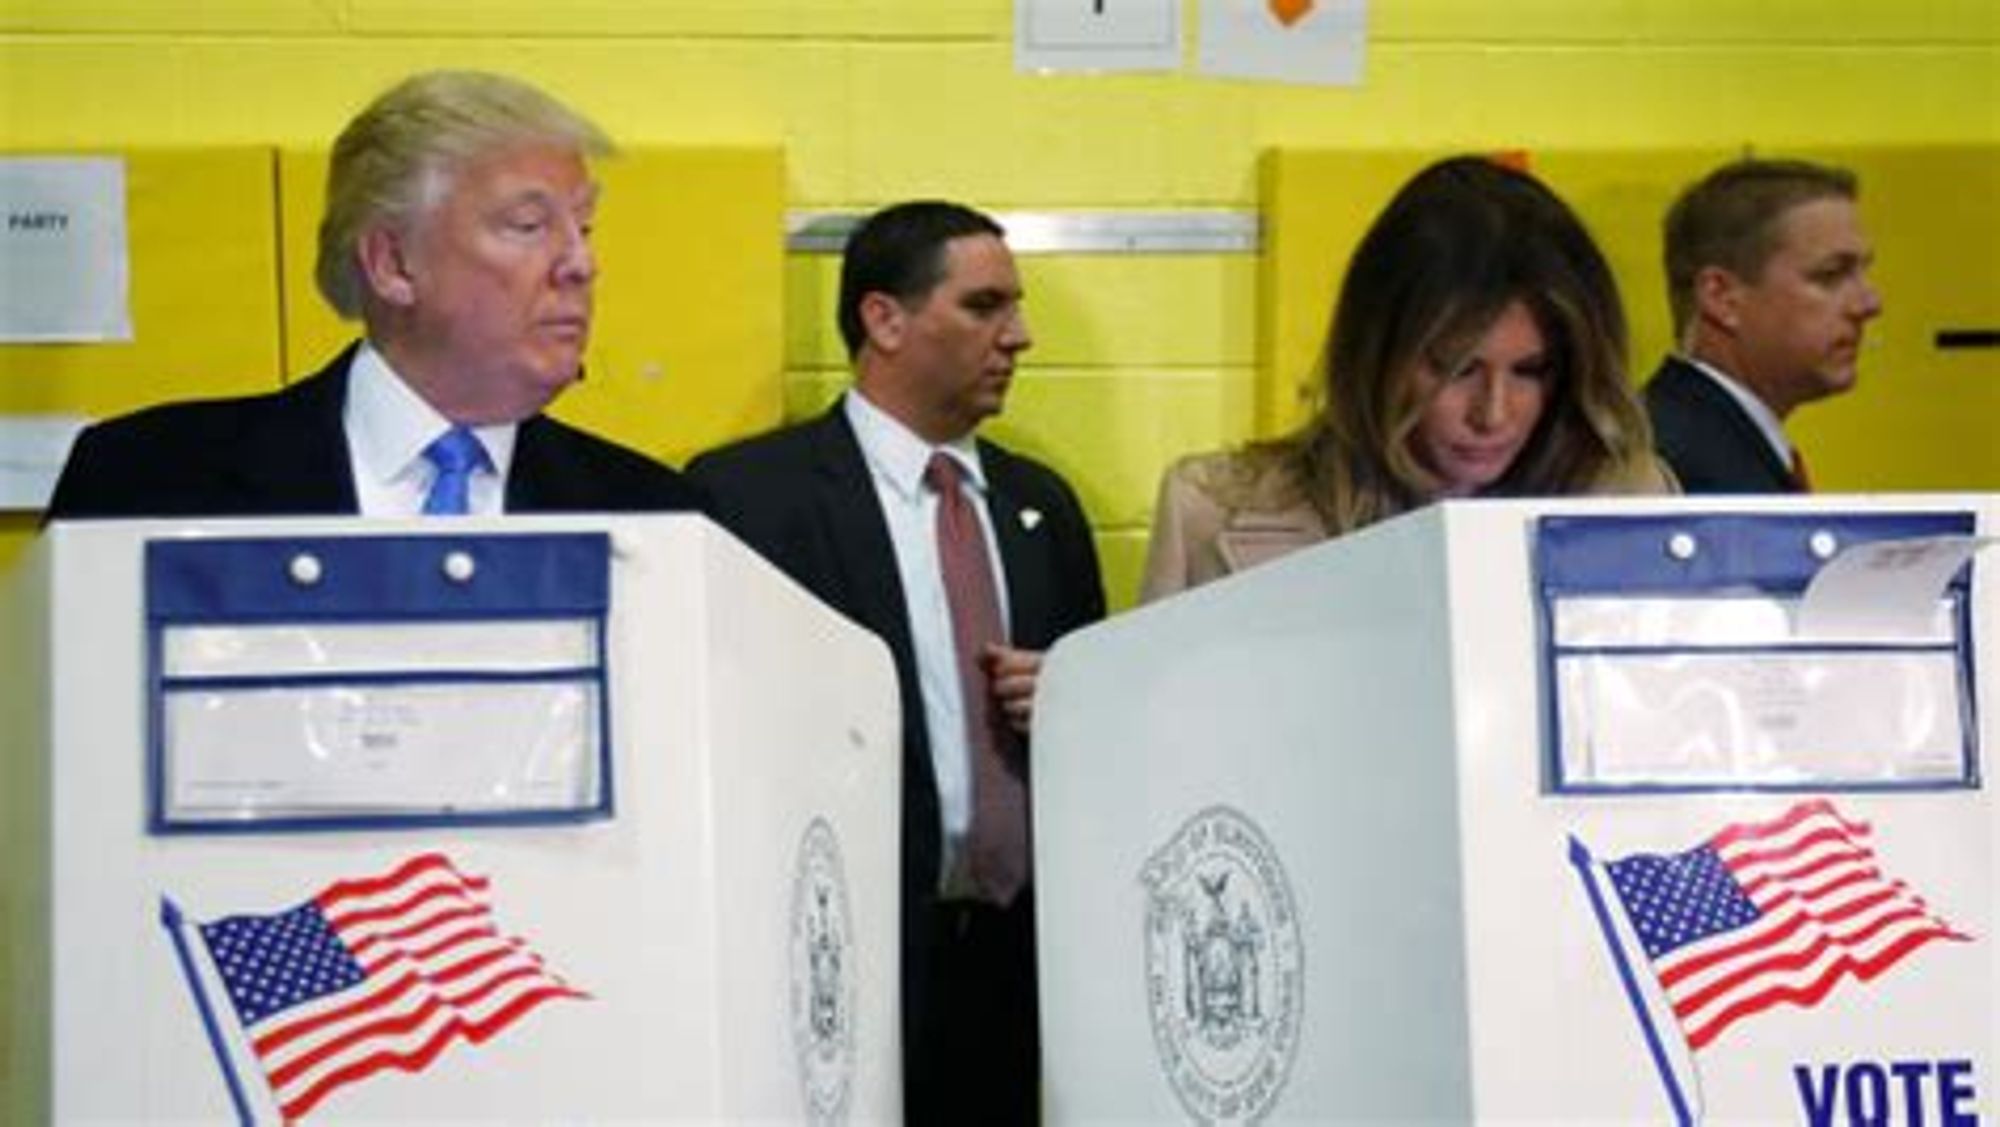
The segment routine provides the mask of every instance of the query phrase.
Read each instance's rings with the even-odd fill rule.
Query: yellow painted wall
[[[950,194],[990,208],[1257,207],[1260,155],[1268,149],[1523,149],[1578,153],[1659,149],[1731,151],[2000,144],[2000,7],[1991,0],[1514,0],[1409,0],[1375,5],[1363,87],[1312,89],[1174,75],[1044,76],[1014,72],[1007,0],[242,0],[163,5],[147,0],[0,0],[0,148],[258,145],[320,147],[364,97],[410,69],[450,64],[508,69],[546,83],[594,114],[626,144],[775,145],[783,150],[787,207],[864,207],[915,194]],[[1129,599],[1156,473],[1171,454],[1247,435],[1277,372],[1258,385],[1260,272],[1254,256],[1055,257],[1029,261],[1030,313],[1040,341],[1000,435],[1047,457],[1075,480],[1101,527],[1114,603]],[[829,347],[830,259],[794,257],[784,273],[786,400],[795,413],[821,404],[840,379],[839,349]],[[1909,275],[1991,280],[1993,272],[1953,273],[1964,261],[2000,262],[2000,248],[1973,245]],[[2000,382],[1991,354],[1957,358],[1954,380]],[[1888,194],[1864,206],[1885,250],[1898,223]],[[1906,403],[1923,392],[1884,380],[1871,392]],[[1859,440],[1848,421],[1828,415],[1825,439]],[[1644,261],[1642,248],[1613,247],[1614,260]]]
[[[1617,179],[1619,168],[1660,168],[1655,150],[1857,153],[1885,178],[1863,203],[1893,285],[1882,330],[1901,347],[1919,347],[1931,322],[1987,316],[2000,298],[2000,246],[1992,242],[2000,174],[2000,2],[1981,0],[1402,0],[1375,4],[1363,87],[1311,89],[1172,75],[1048,76],[1015,73],[1006,0],[0,0],[0,151],[137,150],[131,174],[148,199],[225,191],[194,165],[321,147],[367,97],[412,69],[457,65],[511,71],[546,84],[596,117],[626,145],[780,149],[789,208],[867,207],[917,194],[951,195],[988,208],[1257,208],[1265,151],[1519,149],[1545,153],[1550,179],[1585,194],[1578,206],[1626,235],[1606,237],[1643,342],[1662,338],[1664,317],[1646,286],[1645,205],[1658,185]],[[1068,472],[1099,525],[1113,604],[1130,601],[1157,472],[1177,452],[1231,443],[1283,414],[1301,335],[1316,336],[1334,264],[1292,263],[1281,273],[1250,255],[1039,257],[1025,263],[1037,347],[997,434]],[[231,223],[210,232],[207,284],[151,293],[136,269],[135,316],[146,348],[202,362],[129,364],[114,349],[86,362],[60,348],[0,349],[0,410],[105,410],[140,384],[159,396],[239,391],[250,365],[274,366],[279,346],[260,307],[277,295],[268,196],[223,209]],[[1800,415],[1805,440],[1845,451],[1837,485],[1864,483],[1869,448],[1891,444],[1916,488],[1996,480],[1993,410],[2000,354],[1946,356],[1905,378],[1877,370],[1851,399]],[[746,285],[782,286],[784,401],[794,415],[822,406],[844,378],[831,327],[831,258],[804,255]],[[1324,184],[1326,214],[1360,223],[1395,180],[1383,164]],[[32,514],[0,514],[0,569],[9,569],[35,526]],[[1947,207],[1983,198],[1988,224],[1966,238]],[[611,421],[630,406],[610,390],[605,405],[578,404],[586,420]],[[607,359],[616,382],[645,375],[644,357]],[[606,310],[616,308],[621,267],[605,277]],[[1986,146],[1985,156],[1938,155],[1936,147]],[[135,246],[157,219],[134,209]],[[631,402],[674,402],[670,384]]]

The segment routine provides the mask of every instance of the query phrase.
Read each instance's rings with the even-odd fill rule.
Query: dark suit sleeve
[[[1057,492],[1059,509],[1063,516],[1057,523],[1058,531],[1059,622],[1057,636],[1101,620],[1106,616],[1106,602],[1100,564],[1091,527],[1080,501],[1064,479],[1050,471],[1049,475]]]

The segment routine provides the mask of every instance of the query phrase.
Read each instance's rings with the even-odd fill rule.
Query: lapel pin
[[[1020,523],[1025,530],[1033,531],[1042,523],[1043,515],[1040,510],[1032,508],[1023,508],[1019,514]]]

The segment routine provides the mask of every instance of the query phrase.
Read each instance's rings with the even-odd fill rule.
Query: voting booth
[[[876,1122],[897,1116],[897,876],[900,749],[893,668],[887,650],[700,517],[73,523],[49,529],[26,562],[8,608],[5,892],[1,1119],[11,1122],[502,1123],[707,1121]]]
[[[1994,582],[2000,501],[1990,495],[1445,502],[1072,634],[1049,655],[1037,700],[1034,789],[1046,1102],[1050,1122],[1973,1123],[2000,1111],[2000,919],[1994,911],[2000,820],[1987,779],[2000,617]]]

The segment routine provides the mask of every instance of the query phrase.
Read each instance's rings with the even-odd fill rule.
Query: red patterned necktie
[[[1011,903],[1028,878],[1027,796],[1022,777],[1003,759],[1015,736],[995,706],[990,681],[982,659],[986,644],[1005,642],[998,595],[984,530],[963,489],[961,468],[949,454],[934,452],[925,472],[925,482],[938,496],[936,536],[940,570],[950,611],[972,764],[972,816],[966,844],[967,878],[978,898],[1004,906]]]
[[[1799,493],[1813,493],[1812,483],[1803,456],[1796,447],[1792,450],[1791,461],[1791,469],[1794,485]]]

